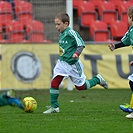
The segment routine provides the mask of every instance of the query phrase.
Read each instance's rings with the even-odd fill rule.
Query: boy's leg
[[[9,103],[6,97],[6,92],[4,92],[0,94],[0,107],[7,105],[9,105]]]
[[[50,89],[50,99],[51,107],[55,108],[59,107],[58,99],[59,95],[59,89],[51,88]]]
[[[131,101],[130,99],[130,104],[126,104],[122,105],[119,106],[122,111],[131,113],[132,111],[133,113],[133,82],[130,80],[129,82],[130,88],[132,92]]]
[[[16,96],[16,92],[15,91],[11,89],[12,90],[9,90],[6,92],[1,93],[0,98],[0,106],[2,106],[9,105],[8,98],[15,98]]]
[[[23,109],[21,102],[16,96],[16,92],[14,90],[10,90],[6,92],[3,92],[0,96],[0,106],[10,105],[11,106],[16,106],[22,109]]]
[[[55,113],[59,112],[59,105],[58,101],[59,93],[59,86],[64,77],[62,76],[56,76],[51,82],[50,95],[50,99],[51,107],[47,110],[43,112],[44,114]]]
[[[23,107],[21,101],[17,98],[7,98],[9,105],[16,107],[20,107],[18,108],[23,109],[25,108]]]
[[[133,83],[130,79],[129,83],[132,93],[131,100],[130,101],[130,105],[133,110]]]
[[[87,80],[86,81],[86,85],[87,89],[92,88],[92,87],[97,85],[98,84],[105,88],[106,89],[108,89],[108,84],[100,74],[97,74],[97,75],[92,78],[93,79]]]
[[[132,110],[130,114],[126,115],[126,119],[127,118],[133,119],[133,83],[130,79],[129,83],[132,93],[131,99],[130,102],[130,106],[131,110]]]

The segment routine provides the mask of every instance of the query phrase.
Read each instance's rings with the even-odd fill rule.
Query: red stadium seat
[[[105,0],[88,0],[93,3],[95,7],[95,9],[97,12],[100,17],[100,15],[99,8],[103,2]]]
[[[6,31],[8,38],[9,42],[12,43],[24,43],[25,42],[24,37],[24,32],[23,25],[20,21],[12,20],[12,21],[8,23],[6,27]]]
[[[110,33],[108,29],[108,25],[103,21],[102,21],[96,20],[98,21],[94,21],[91,25],[90,28],[90,34],[93,38],[94,41],[107,41],[110,37]]]
[[[0,20],[3,24],[4,25],[5,25],[10,21],[12,20],[12,7],[10,3],[5,1],[0,1]]]
[[[112,2],[115,6],[116,10],[118,10],[118,8],[121,4],[123,2],[127,0],[110,0],[110,2]]]
[[[112,22],[110,28],[112,39],[114,39],[118,41],[120,41],[120,40],[126,32],[128,30],[128,26],[127,23],[126,23],[122,21],[117,20],[117,21]]]
[[[94,30],[93,36],[93,40],[96,42],[106,42],[109,38],[109,31],[105,30],[96,30],[95,32]]]
[[[81,26],[84,27],[89,27],[93,21],[97,20],[98,18],[97,14],[95,10],[95,6],[90,2],[85,1],[83,2],[82,2],[80,7],[79,10],[78,14],[79,14],[81,22]]]
[[[100,8],[99,11],[101,15],[101,20],[105,22],[109,25],[114,21],[118,20],[118,12],[117,12],[114,4],[108,1],[104,1],[99,8]]]
[[[128,20],[127,11],[124,12],[124,10],[121,14],[120,18],[122,19],[120,20],[128,24],[129,26]]]
[[[129,6],[133,5],[133,3],[132,3],[129,1],[122,1],[118,6],[118,13],[120,17],[123,12],[127,12],[127,10],[129,7]]]
[[[74,9],[78,9],[80,5],[80,1],[81,2],[85,0],[73,0],[73,7]]]
[[[125,1],[121,2],[121,3],[118,7],[118,12],[121,20],[128,24],[128,20],[127,11],[129,7],[129,6],[133,5],[133,3],[132,3],[129,1]]]
[[[17,19],[23,22],[30,20],[34,19],[33,18],[33,13],[32,4],[30,2],[22,1],[16,1],[15,4],[15,12]]]
[[[42,22],[35,20],[31,21],[29,21],[26,25],[26,31],[29,42],[36,43],[50,43],[51,41],[50,40],[46,40],[45,38],[44,29],[44,24]]]

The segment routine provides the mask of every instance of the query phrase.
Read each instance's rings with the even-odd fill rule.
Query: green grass
[[[60,90],[60,98],[59,96],[60,110],[62,112],[55,114],[42,114],[42,112],[46,110],[45,106],[49,105],[49,90],[42,90],[20,91],[16,91],[22,98],[26,96],[31,96],[35,98],[38,102],[38,106],[37,110],[33,113],[26,113],[16,107],[7,106],[0,109],[0,132],[3,133],[133,133],[133,120],[128,119],[124,118],[127,113],[122,112],[119,108],[119,105],[125,102],[130,102],[131,92],[129,89],[112,89],[108,90],[98,89],[92,89],[85,91],[81,91],[73,90],[75,91]]]

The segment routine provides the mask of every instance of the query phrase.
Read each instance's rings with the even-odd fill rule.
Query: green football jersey
[[[133,26],[130,26],[129,29],[125,34],[121,40],[122,41],[124,45],[129,46],[129,45],[133,46]]]
[[[60,32],[59,45],[59,59],[65,61],[69,64],[71,65],[72,64],[76,63],[78,59],[77,60],[72,57],[72,56],[75,52],[76,51],[78,46],[85,46],[84,42],[80,36],[77,32],[68,27],[68,28],[65,29],[65,32],[64,30],[61,34]]]

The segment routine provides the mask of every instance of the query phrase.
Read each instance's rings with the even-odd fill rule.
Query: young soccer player
[[[59,43],[59,59],[54,69],[53,77],[51,82],[50,95],[50,99],[51,107],[43,113],[46,114],[54,113],[58,113],[59,111],[58,96],[59,98],[59,86],[64,77],[68,77],[68,75],[74,84],[77,90],[86,90],[98,84],[100,85],[106,89],[108,89],[108,85],[107,83],[100,74],[98,74],[91,79],[90,80],[86,80],[86,76],[84,74],[83,69],[83,65],[80,60],[79,57],[85,47],[85,45],[82,39],[78,33],[69,27],[69,17],[67,13],[59,13],[55,18],[55,20],[54,20],[56,28],[60,34]]]
[[[11,90],[4,92],[3,91],[0,95],[0,107],[7,106],[5,105],[15,106],[20,107],[18,108],[23,109],[23,107],[20,101],[16,96],[16,92],[15,91],[11,89]]]
[[[110,50],[113,51],[116,49],[123,47],[130,46],[130,45],[133,46],[133,6],[130,6],[128,9],[127,16],[128,14],[128,22],[130,26],[128,30],[125,34],[121,40],[121,42],[114,44],[112,43],[108,45]],[[124,112],[128,112],[131,113],[125,116],[128,118],[133,118],[133,73],[128,77],[129,81],[129,85],[131,89],[132,93],[130,104],[120,105],[120,109],[124,111]],[[133,61],[129,63],[131,64],[129,65],[133,66]]]

